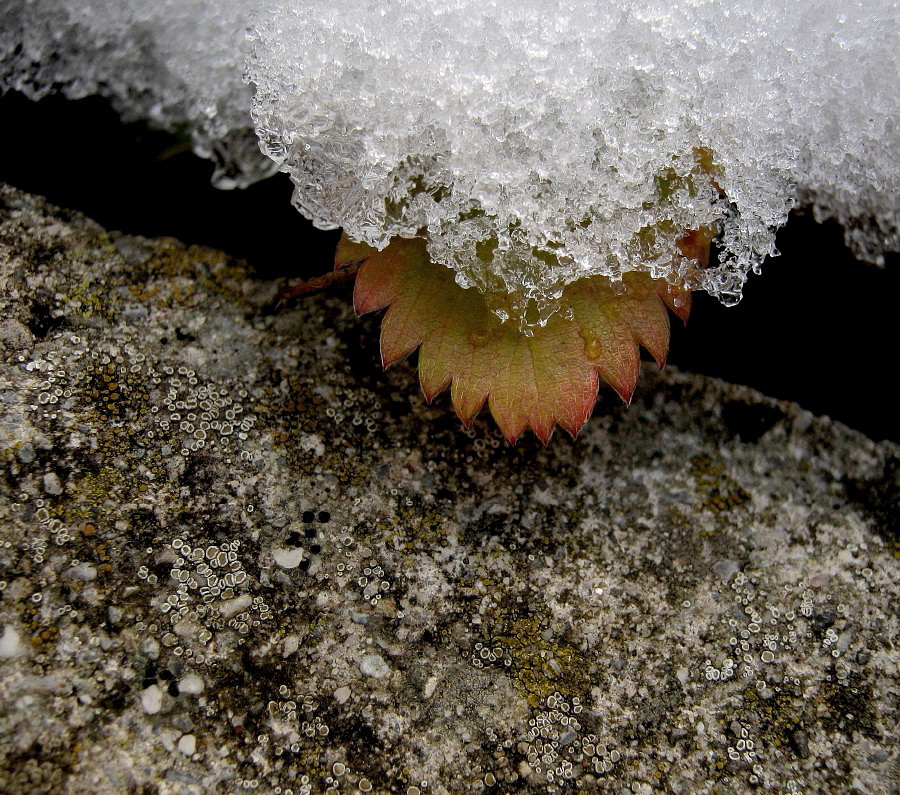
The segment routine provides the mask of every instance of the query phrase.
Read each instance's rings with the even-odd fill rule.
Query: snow
[[[243,82],[242,68],[248,49],[247,29],[252,12],[260,3],[241,0],[35,0],[4,0],[0,5],[0,89],[15,89],[36,100],[57,89],[73,99],[99,93],[109,98],[127,120],[143,119],[173,131],[189,130],[196,152],[216,162],[215,182],[222,188],[242,186],[273,173],[272,164],[259,154],[249,119],[250,88]]]
[[[320,228],[343,227],[351,237],[381,248],[394,236],[426,235],[433,260],[455,269],[461,285],[510,294],[524,323],[544,322],[565,285],[586,275],[603,274],[617,280],[628,270],[643,270],[708,291],[730,305],[738,300],[747,275],[774,251],[775,232],[798,203],[845,224],[847,241],[860,258],[880,263],[886,250],[898,250],[897,5],[886,0],[774,0],[731,3],[720,0],[621,0],[617,3],[461,0],[353,2],[342,0],[167,0],[153,4],[103,0],[19,0],[0,13],[0,84],[38,96],[59,84],[71,97],[99,91],[112,97],[125,114],[191,127],[196,147],[222,162],[220,182],[242,185],[267,173],[244,131],[253,124],[264,152],[295,181],[295,205]],[[699,275],[689,272],[675,245],[684,232],[709,224],[719,229],[720,261]]]

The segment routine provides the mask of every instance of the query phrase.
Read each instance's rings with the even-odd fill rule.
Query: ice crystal
[[[17,90],[36,100],[55,90],[75,99],[95,94],[107,96],[126,120],[146,120],[164,128],[189,132],[197,153],[216,162],[215,184],[226,189],[247,184],[274,172],[272,164],[260,155],[248,114],[252,90],[243,82],[242,68],[248,49],[247,27],[258,0],[160,0],[150,3],[139,0],[4,0],[0,5],[0,88]]]
[[[199,148],[226,163],[225,183],[246,182],[264,172],[241,131],[254,125],[264,152],[295,181],[295,205],[321,228],[342,226],[353,238],[382,249],[392,237],[426,235],[432,260],[455,269],[460,285],[519,295],[518,304],[543,323],[565,285],[585,276],[643,270],[675,282],[687,277],[675,245],[686,230],[716,227],[721,258],[692,283],[731,304],[738,300],[748,273],[774,252],[775,232],[798,203],[842,222],[854,253],[876,263],[898,246],[897,5],[889,0],[754,0],[737,4],[716,0],[622,0],[618,3],[460,0],[353,2],[338,0],[165,0],[151,5],[131,0],[15,0],[0,12],[0,85],[38,95],[58,85],[74,97],[97,91],[112,96],[123,111],[167,124],[187,123]]]
[[[322,227],[341,226],[353,237],[382,248],[392,236],[412,236],[426,229],[432,259],[457,269],[461,284],[521,293],[550,305],[565,284],[592,273],[617,277],[626,270],[649,269],[658,277],[678,268],[677,234],[713,223],[721,227],[721,263],[706,272],[700,285],[727,302],[738,300],[747,272],[774,250],[774,232],[797,201],[846,222],[857,249],[878,257],[881,242],[896,246],[896,121],[897,29],[892,2],[645,2],[497,2],[469,1],[345,3],[276,1],[257,27],[249,74],[257,86],[253,113],[264,149],[296,181],[296,205]],[[704,151],[716,167],[716,178],[703,181],[696,175],[697,151]]]

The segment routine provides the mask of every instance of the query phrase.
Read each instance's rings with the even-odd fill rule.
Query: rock
[[[0,321],[0,345],[11,351],[17,351],[30,347],[33,342],[33,336],[30,330],[23,323],[14,319],[8,318]]]
[[[254,779],[258,791],[295,788],[305,775],[313,792],[335,786],[333,764],[343,764],[340,789],[453,793],[492,787],[539,794],[553,785],[574,790],[667,787],[682,792],[772,790],[891,792],[898,668],[888,642],[900,634],[896,612],[900,587],[895,518],[898,449],[739,386],[649,366],[627,411],[607,393],[578,441],[558,437],[545,449],[529,437],[510,449],[486,417],[463,429],[443,396],[427,405],[408,364],[380,370],[377,318],[354,319],[347,294],[318,295],[277,311],[252,296],[274,295],[278,288],[221,253],[157,239],[113,238],[91,221],[4,186],[0,195],[0,317],[24,319],[41,306],[44,333],[13,349],[1,344],[0,521],[0,791],[38,791],[27,770],[56,782],[51,791],[110,793],[166,787],[229,792]]]
[[[9,659],[26,654],[27,648],[22,642],[21,638],[17,630],[12,626],[6,625],[0,638],[0,659]]]
[[[390,667],[380,655],[372,654],[364,656],[360,664],[360,670],[364,675],[379,679],[386,677],[390,672]]]
[[[292,569],[297,568],[303,559],[304,550],[301,548],[290,549],[277,547],[272,550],[272,555],[276,563],[281,567],[287,569]]]
[[[186,734],[179,739],[177,747],[182,754],[189,755],[193,755],[196,750],[196,739],[194,735]]]
[[[44,475],[43,480],[43,485],[44,491],[52,496],[58,496],[62,494],[63,488],[59,477],[56,473],[52,472]]]
[[[144,689],[141,696],[141,702],[144,712],[150,715],[154,715],[160,712],[162,704],[162,690],[155,684]]]

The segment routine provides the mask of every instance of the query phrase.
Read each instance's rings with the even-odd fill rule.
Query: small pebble
[[[43,487],[45,492],[53,496],[61,495],[63,490],[62,484],[57,474],[53,472],[44,475],[43,480]]]
[[[303,559],[304,552],[302,548],[294,548],[292,549],[279,547],[272,550],[272,555],[276,563],[281,567],[287,569],[293,569],[297,567]]]
[[[390,672],[390,668],[380,655],[371,654],[364,657],[360,665],[360,669],[363,674],[375,678],[385,678]]]
[[[728,582],[733,576],[737,574],[740,569],[739,564],[732,560],[724,559],[716,562],[713,566],[714,571],[724,582]]]
[[[8,350],[20,350],[30,347],[33,343],[33,335],[29,328],[19,321],[11,318],[0,321],[0,345]]]
[[[26,654],[27,649],[22,642],[18,632],[14,627],[8,625],[4,627],[2,636],[0,636],[0,659],[9,659]]]
[[[219,605],[219,611],[223,618],[229,619],[246,610],[252,605],[252,597],[248,594],[244,594],[226,601],[221,602]]]
[[[156,714],[160,711],[162,703],[162,692],[160,688],[154,684],[144,690],[141,697],[142,705],[145,712],[149,714]]]
[[[196,739],[194,735],[190,734],[185,734],[178,740],[178,750],[185,755],[191,755],[195,753],[196,749]]]
[[[334,696],[336,701],[340,704],[344,704],[349,699],[351,695],[351,691],[349,687],[343,686],[334,691]]]
[[[30,464],[35,460],[36,456],[35,450],[32,444],[27,442],[18,449],[17,456],[20,462],[24,464]]]
[[[178,681],[178,686],[179,692],[185,694],[196,695],[200,693],[204,690],[204,682],[202,678],[194,673],[188,673]]]

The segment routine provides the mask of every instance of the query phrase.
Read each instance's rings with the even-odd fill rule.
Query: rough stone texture
[[[442,398],[426,407],[407,364],[382,373],[376,363],[377,319],[353,320],[345,296],[311,298],[295,308],[274,307],[276,288],[214,251],[106,233],[90,221],[4,187],[0,191],[0,587],[0,791],[23,792],[585,792],[888,792],[897,790],[898,449],[742,388],[673,372],[645,372],[635,404],[626,411],[607,395],[581,438],[509,448],[486,418],[464,431]]]

